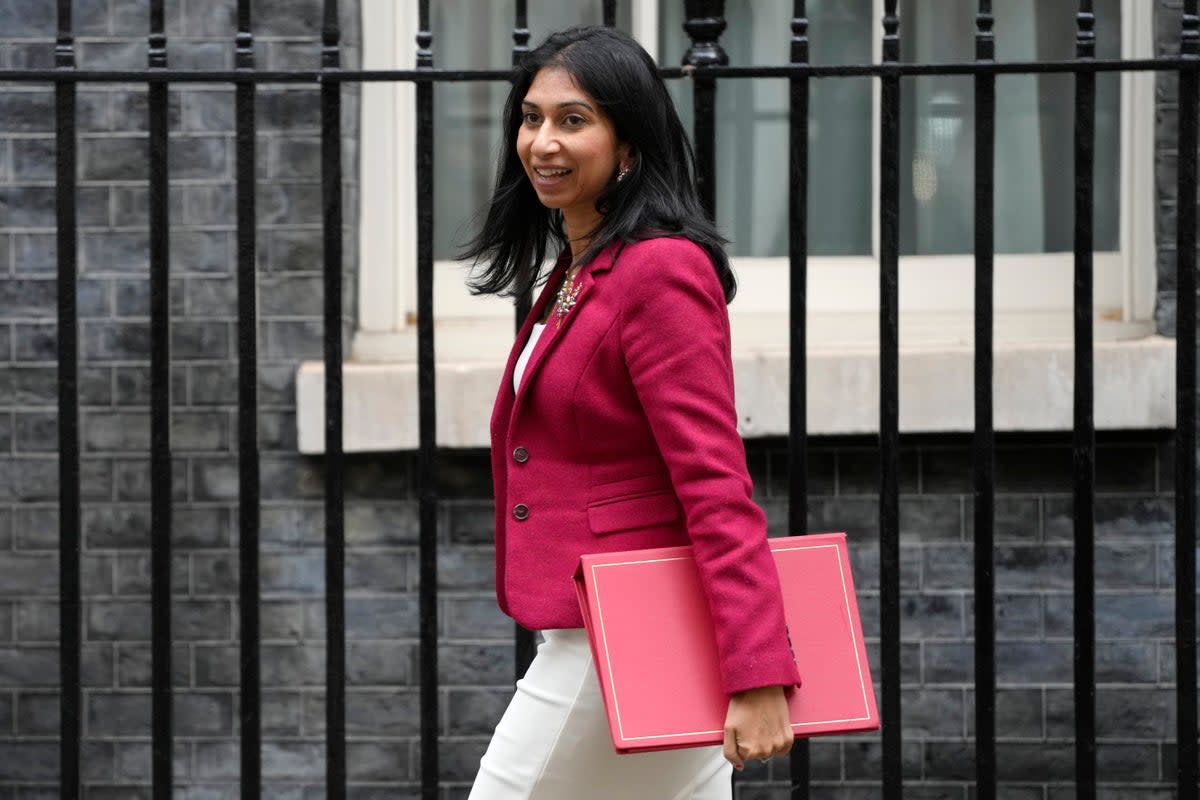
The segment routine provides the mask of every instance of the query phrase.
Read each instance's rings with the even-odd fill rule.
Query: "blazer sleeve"
[[[744,446],[736,427],[728,314],[721,287],[707,253],[692,241],[656,238],[631,248],[638,256],[619,266],[624,294],[620,324],[622,346],[628,371],[685,513],[686,525],[715,627],[723,685],[727,694],[770,685],[797,686],[800,681],[786,631],[777,571],[767,544],[765,514],[752,500]]]

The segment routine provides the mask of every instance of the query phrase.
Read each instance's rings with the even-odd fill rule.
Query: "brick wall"
[[[144,87],[86,87],[80,91],[80,294],[83,402],[85,773],[90,798],[149,797],[149,587],[146,98]],[[176,772],[182,799],[234,798],[237,792],[236,426],[232,92],[225,87],[187,85],[171,90],[174,353]],[[268,798],[324,797],[323,461],[296,454],[294,371],[300,360],[320,358],[318,105],[313,90],[270,86],[259,93],[260,402],[263,496],[263,759]],[[46,87],[0,87],[0,800],[54,797],[57,771],[57,508],[54,283],[53,104]],[[1173,760],[1171,450],[1165,433],[1101,435],[1097,550],[1098,708],[1101,778],[1110,797],[1166,798]],[[997,603],[1000,765],[1006,797],[1048,800],[1072,796],[1070,447],[1067,436],[1002,437],[998,455]],[[903,653],[906,797],[967,799],[972,768],[971,524],[968,441],[961,436],[906,439],[902,468]],[[349,774],[355,798],[417,798],[417,527],[412,454],[347,459],[347,589]],[[495,609],[492,587],[490,486],[484,452],[444,453],[439,474],[445,501],[439,515],[443,767],[447,798],[464,797],[480,753],[512,690],[512,624]],[[811,443],[811,529],[849,531],[868,636],[878,641],[877,455],[869,439],[827,439]],[[81,67],[143,66],[147,15],[144,0],[75,0]],[[196,68],[232,66],[232,1],[177,0],[168,4],[171,65]],[[259,66],[273,68],[318,65],[319,0],[259,0],[255,5]],[[878,737],[813,743],[816,797],[875,798],[879,767]],[[52,58],[54,17],[46,0],[0,0],[0,65],[48,66]],[[784,441],[749,442],[751,472],[775,533],[784,533]],[[1159,82],[1160,270],[1173,269],[1171,115],[1173,89]],[[742,799],[786,797],[784,763],[748,767]],[[346,176],[355,176],[355,92],[346,89]],[[1179,3],[1161,0],[1160,35],[1166,49],[1174,35]],[[343,3],[349,65],[357,61],[355,3]],[[1162,330],[1173,330],[1172,284],[1160,274]],[[347,180],[347,230],[352,233],[357,197]],[[344,239],[352,277],[355,236]]]

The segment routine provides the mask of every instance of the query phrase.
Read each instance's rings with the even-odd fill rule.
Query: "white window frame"
[[[364,83],[362,109],[359,323],[352,354],[355,359],[369,361],[408,360],[414,352],[416,233],[416,187],[414,153],[415,145],[415,91],[412,83]],[[1120,250],[1095,253],[1095,304],[1099,336],[1126,337],[1151,333],[1155,286],[1153,223],[1153,157],[1154,73],[1144,71],[1121,73]],[[809,257],[808,312],[820,331],[844,338],[860,325],[834,323],[822,328],[823,315],[841,315],[843,322],[878,312],[878,190],[879,82],[873,83],[872,256],[815,256]],[[951,330],[954,342],[969,336],[973,277],[972,254],[901,257],[900,305],[904,317],[927,316],[925,324],[914,318],[906,331]],[[1070,313],[1073,263],[1072,253],[995,255],[995,306],[997,318],[1029,316],[1031,320]],[[416,0],[363,0],[364,68],[401,67],[413,63],[418,22]],[[449,326],[449,351],[467,358],[466,350],[455,346],[455,322],[512,323],[512,304],[498,298],[470,296],[464,284],[465,266],[451,260],[435,263],[435,317]],[[738,297],[731,309],[734,316],[786,313],[787,258],[736,257],[732,262],[741,282]],[[1122,0],[1122,58],[1147,58],[1153,55],[1152,7],[1139,0]],[[632,0],[633,34],[657,60],[659,0]],[[872,51],[879,58],[882,30],[874,25]],[[998,331],[1025,329],[1018,319]],[[882,0],[874,0],[874,19],[882,16]]]

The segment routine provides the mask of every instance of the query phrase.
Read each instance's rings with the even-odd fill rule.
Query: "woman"
[[[792,740],[784,691],[800,682],[785,631],[777,574],[766,544],[764,515],[753,501],[734,409],[727,303],[736,288],[721,238],[704,213],[693,186],[693,151],[652,58],[626,34],[601,27],[581,27],[552,35],[519,66],[504,114],[505,146],[483,228],[464,256],[488,265],[473,283],[477,292],[518,294],[534,286],[549,243],[562,251],[513,347],[490,421],[496,508],[496,584],[500,607],[527,628],[543,630],[545,638],[481,761],[471,800],[534,798],[650,800],[729,798],[729,768],[789,751]],[[724,687],[730,696],[724,746],[618,756],[613,751],[572,581],[580,554],[691,543],[715,624]]]

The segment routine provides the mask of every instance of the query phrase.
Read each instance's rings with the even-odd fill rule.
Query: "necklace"
[[[557,292],[554,311],[554,315],[556,319],[556,329],[560,328],[564,317],[575,305],[582,286],[575,283],[576,272],[574,266]]]

